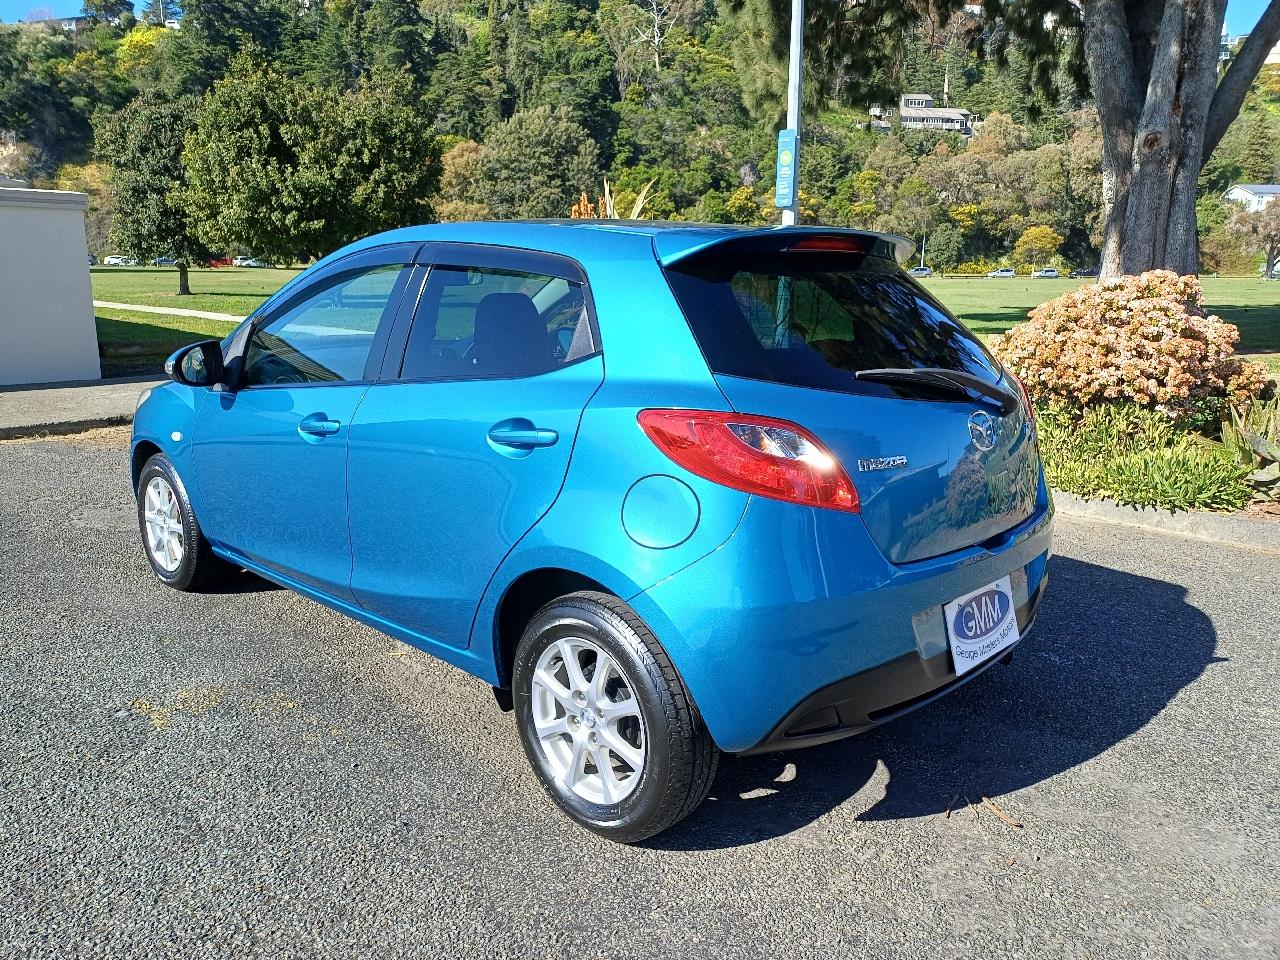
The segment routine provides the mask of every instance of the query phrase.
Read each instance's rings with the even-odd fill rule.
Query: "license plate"
[[[988,660],[1018,641],[1019,635],[1010,576],[1006,576],[995,582],[956,599],[945,605],[944,614],[948,638],[956,674],[961,675]]]

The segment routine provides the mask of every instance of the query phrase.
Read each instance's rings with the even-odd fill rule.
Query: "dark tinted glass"
[[[401,372],[402,379],[475,379],[521,377],[541,374],[595,352],[582,284],[559,277],[489,268],[434,267],[431,272],[413,321]]]
[[[993,360],[979,341],[938,303],[887,259],[853,254],[805,253],[738,256],[718,253],[667,271],[670,282],[711,369],[717,373],[808,387],[859,393],[882,393],[900,389],[854,380],[854,372],[867,369],[936,367],[966,371],[990,380],[998,379]]]

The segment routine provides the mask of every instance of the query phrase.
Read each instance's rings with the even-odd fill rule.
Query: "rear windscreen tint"
[[[997,366],[980,342],[892,262],[878,257],[844,254],[780,253],[740,256],[718,251],[667,269],[669,282],[713,373],[843,392],[885,394],[891,388],[855,380],[853,374],[865,369],[930,367],[963,370],[992,381],[1000,379]]]

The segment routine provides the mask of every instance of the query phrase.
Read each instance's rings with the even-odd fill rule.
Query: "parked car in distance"
[[[990,278],[1014,278],[1016,275],[1016,269],[1007,267],[1005,268],[999,268],[988,272],[987,277]]]
[[[1071,278],[1095,278],[1099,276],[1099,269],[1095,267],[1090,268],[1078,268],[1071,271],[1068,276]]]
[[[91,266],[98,265],[99,262],[97,257],[92,254],[88,254],[88,264]]]
[[[205,267],[210,268],[227,267],[232,265],[232,260],[229,258],[216,258],[205,261]]]
[[[1034,271],[1031,275],[1032,278],[1045,279],[1055,279],[1060,277],[1059,271],[1055,268],[1049,267]]]
[[[927,266],[914,266],[907,271],[912,277],[929,277],[933,275],[933,272],[931,268]]]
[[[668,828],[696,808],[710,790],[720,755],[790,750],[861,733],[949,692],[1009,657],[1031,628],[1044,590],[1053,516],[1026,392],[965,327],[896,265],[902,238],[835,229],[512,221],[428,225],[370,237],[327,256],[283,288],[226,337],[177,350],[165,365],[172,380],[147,392],[135,413],[130,462],[143,552],[159,581],[179,590],[203,589],[246,568],[483,678],[514,719],[526,756],[546,792],[573,821],[611,839],[633,843]],[[969,705],[1003,723],[998,698]],[[236,604],[233,590],[210,604]]]
[[[150,263],[151,266],[172,266],[177,264],[177,260],[172,257],[159,257],[151,260]]]
[[[237,267],[263,268],[267,266],[265,262],[259,259],[247,256],[237,256],[231,260],[231,265]]]
[[[107,257],[102,261],[103,265],[114,266],[137,266],[139,261],[135,258],[118,255],[113,255]]]

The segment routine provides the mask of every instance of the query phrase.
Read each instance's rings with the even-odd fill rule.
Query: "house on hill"
[[[966,137],[972,136],[975,119],[971,112],[963,108],[937,107],[931,94],[919,93],[906,93],[899,98],[898,116],[902,127],[907,130],[958,133]],[[871,110],[873,128],[883,132],[891,129],[891,119],[883,109],[876,107]]]
[[[1280,194],[1280,185],[1272,184],[1235,184],[1224,193],[1223,198],[1228,201],[1239,203],[1252,213],[1263,209]]]

